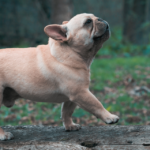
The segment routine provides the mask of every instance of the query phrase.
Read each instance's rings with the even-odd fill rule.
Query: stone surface
[[[118,126],[112,125],[110,126],[88,127],[82,127],[82,129],[78,131],[68,132],[65,131],[63,127],[40,126],[9,126],[1,127],[6,131],[12,132],[15,138],[11,140],[7,141],[0,141],[0,150],[91,150],[127,150],[149,150],[150,148],[150,126]]]

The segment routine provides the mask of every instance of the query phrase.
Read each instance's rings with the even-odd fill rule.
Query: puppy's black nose
[[[108,24],[106,27],[106,30],[110,29],[109,28]]]
[[[109,31],[109,24],[105,21],[103,21],[105,25],[107,31],[108,29]]]

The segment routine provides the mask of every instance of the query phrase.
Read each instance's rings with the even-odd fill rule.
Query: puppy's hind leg
[[[65,101],[62,105],[61,115],[63,122],[64,128],[65,126],[66,131],[77,130],[78,130],[82,127],[78,124],[75,124],[72,120],[72,115],[76,106],[78,106],[76,104],[70,101],[66,102]]]
[[[13,137],[12,133],[8,132],[5,132],[0,126],[0,140],[9,140],[13,138]],[[1,109],[1,105],[3,100],[3,90],[4,89],[0,88],[0,107]]]

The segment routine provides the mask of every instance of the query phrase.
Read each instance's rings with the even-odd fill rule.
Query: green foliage
[[[140,65],[147,67],[149,67],[149,57],[144,57],[138,57],[122,58],[104,59],[99,60],[99,59],[94,60],[94,61],[91,67],[91,78],[95,81],[96,81],[93,86],[94,91],[95,90],[99,90],[103,89],[106,85],[107,82],[115,83],[123,79],[125,75],[129,75],[128,74],[132,75],[135,80],[140,80],[144,79],[145,75],[144,74],[140,74],[140,75],[136,73],[136,67],[138,67]],[[144,68],[142,69],[143,68],[139,69],[143,71]]]

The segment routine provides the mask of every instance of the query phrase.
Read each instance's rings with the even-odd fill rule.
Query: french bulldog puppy
[[[3,103],[7,107],[12,107],[14,104],[16,99],[21,98],[29,99],[33,101],[39,102],[58,103],[62,103],[62,113],[61,115],[65,129],[68,130],[80,130],[80,125],[73,123],[71,116],[72,116],[73,112],[77,105],[83,109],[89,112],[98,118],[102,119],[105,123],[110,124],[118,122],[119,118],[118,116],[112,114],[106,110],[98,99],[89,91],[90,77],[90,66],[94,57],[103,44],[110,36],[110,30],[109,26],[107,22],[97,17],[92,14],[87,14],[85,13],[74,16],[70,21],[66,21],[61,25],[55,24],[46,26],[44,29],[45,33],[49,36],[49,40],[48,45],[40,45],[36,47],[24,48],[15,48],[1,49],[0,52],[0,107]],[[10,132],[6,132],[0,127],[0,140],[8,140],[14,137]]]

